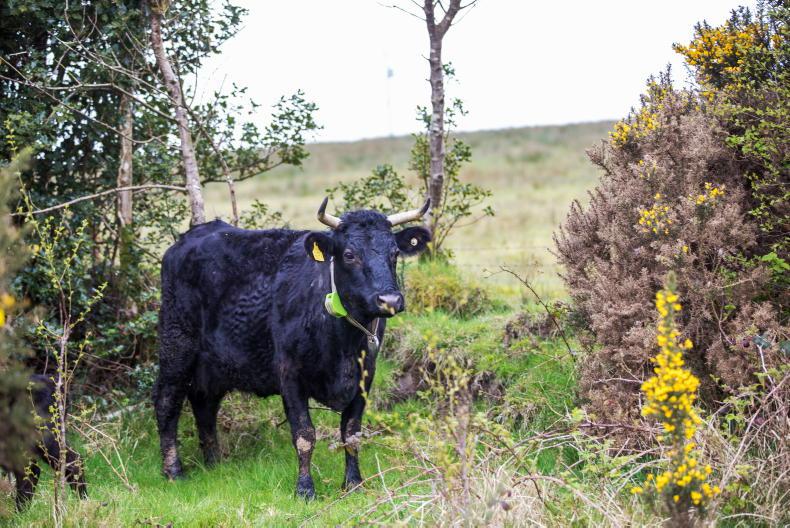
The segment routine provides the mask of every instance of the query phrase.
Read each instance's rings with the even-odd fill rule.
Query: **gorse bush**
[[[27,461],[26,442],[33,430],[33,423],[27,389],[28,382],[22,363],[25,353],[25,348],[18,336],[18,323],[17,316],[22,303],[11,294],[10,278],[25,257],[26,252],[19,231],[11,224],[7,203],[16,192],[18,171],[23,167],[22,158],[16,157],[8,166],[0,167],[0,466],[9,469],[20,469]]]
[[[732,138],[761,134],[755,127],[749,132],[721,110],[719,84],[701,84],[700,91],[675,89],[668,73],[650,81],[639,108],[613,129],[609,141],[589,151],[590,159],[604,172],[586,207],[576,201],[555,239],[560,262],[566,267],[565,282],[589,330],[590,358],[581,364],[581,392],[593,417],[609,423],[638,422],[639,384],[651,374],[652,343],[655,337],[650,301],[669,271],[676,272],[678,293],[685,301],[686,308],[677,322],[679,331],[695,343],[695,349],[687,351],[686,364],[699,379],[702,404],[711,404],[753,382],[762,364],[769,369],[786,361],[781,348],[787,347],[788,323],[787,253],[777,241],[774,224],[764,224],[768,216],[776,221],[777,207],[767,206],[754,182],[758,163],[748,158]],[[749,58],[763,55],[742,48],[747,41],[755,45],[762,40],[741,39],[737,45],[725,39],[717,44],[702,29],[695,46],[739,47],[740,71],[749,71]],[[786,168],[787,137],[774,132],[762,144],[775,153],[758,173],[768,178],[783,155]],[[764,12],[766,26],[771,26],[771,46],[782,47],[787,38],[786,9],[781,17],[771,10]],[[773,83],[774,74],[752,79],[751,87]],[[775,116],[768,101],[761,102],[763,110],[787,126],[787,116]],[[786,184],[772,189],[773,196],[786,192]],[[757,349],[754,339],[764,339],[766,346]],[[704,73],[698,62],[690,64]]]
[[[736,9],[726,23],[716,28],[704,23],[696,25],[694,40],[687,45],[676,45],[675,48],[695,71],[702,97],[707,101],[710,112],[717,116],[728,131],[727,144],[742,155],[753,206],[749,213],[759,224],[761,239],[786,260],[790,249],[787,227],[790,222],[790,185],[788,181],[788,145],[790,141],[790,67],[790,6],[783,0],[758,1],[756,14],[745,8]]]

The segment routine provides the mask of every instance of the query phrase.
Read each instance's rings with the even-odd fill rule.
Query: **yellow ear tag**
[[[322,262],[326,261],[322,252],[318,246],[316,242],[315,241],[312,250],[312,255],[315,261]]]

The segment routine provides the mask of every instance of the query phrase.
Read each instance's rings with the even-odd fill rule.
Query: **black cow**
[[[22,469],[4,468],[14,474],[16,482],[16,508],[21,511],[27,506],[34,494],[41,470],[35,458],[43,460],[56,470],[60,467],[60,446],[53,433],[55,429],[51,410],[55,405],[55,386],[51,379],[43,375],[31,375],[30,380],[31,387],[30,391],[35,412],[41,420],[40,425],[41,434],[36,434],[29,439],[28,449],[31,455],[31,459],[27,467]],[[83,498],[87,498],[87,489],[80,455],[66,444],[66,477],[73,489]]]
[[[286,230],[242,230],[218,220],[191,228],[164,254],[162,270],[162,302],[159,321],[160,347],[160,373],[153,392],[165,475],[172,480],[184,474],[177,450],[177,425],[184,397],[191,403],[206,464],[212,464],[218,457],[216,418],[222,397],[233,389],[265,396],[281,394],[300,468],[295,493],[308,499],[316,495],[309,467],[316,436],[308,409],[309,397],[341,412],[340,434],[346,445],[345,490],[361,484],[356,446],[365,404],[359,360],[364,350],[365,390],[369,390],[375,370],[376,347],[368,344],[373,330],[381,340],[386,319],[406,307],[396,281],[397,255],[414,255],[424,250],[431,237],[425,227],[412,227],[393,233],[392,226],[418,219],[429,209],[429,200],[421,209],[388,216],[369,210],[354,211],[337,218],[325,213],[326,198],[319,209],[318,219],[333,229],[323,232]],[[332,271],[336,290],[348,316],[342,319],[329,314],[324,297],[333,290]]]

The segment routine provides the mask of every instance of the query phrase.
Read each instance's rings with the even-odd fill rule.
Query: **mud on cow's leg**
[[[154,400],[160,443],[160,447],[163,459],[163,472],[167,478],[171,480],[183,477],[183,470],[177,449],[177,435],[178,423],[186,390],[179,385],[167,383],[160,377],[157,381],[154,393]]]
[[[307,396],[298,387],[295,382],[282,392],[286,415],[290,425],[293,444],[296,450],[299,465],[296,489],[296,495],[308,499],[315,499],[315,489],[310,470],[312,453],[315,445],[315,431],[309,413]]]
[[[220,460],[220,452],[216,429],[217,417],[222,395],[209,395],[197,392],[193,390],[189,393],[188,397],[193,410],[199,435],[200,446],[203,453],[205,465],[210,466]]]
[[[340,427],[341,438],[344,444],[346,466],[343,487],[344,490],[352,490],[360,486],[363,481],[359,468],[358,454],[360,441],[361,421],[365,406],[365,400],[362,395],[358,395],[342,413]]]

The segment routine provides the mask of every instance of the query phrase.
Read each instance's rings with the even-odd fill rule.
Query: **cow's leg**
[[[188,396],[192,407],[195,418],[198,431],[201,449],[203,453],[205,464],[209,467],[219,460],[220,454],[216,428],[217,416],[222,396],[208,395],[195,391],[190,391]]]
[[[86,499],[88,495],[87,492],[87,486],[85,478],[83,463],[79,454],[69,446],[67,446],[66,459],[66,476],[72,489],[79,494],[80,499]]]
[[[365,398],[359,393],[343,411],[341,415],[340,430],[342,440],[344,444],[346,466],[343,487],[344,490],[351,490],[362,484],[363,480],[359,471],[358,453],[360,440],[359,435],[361,428],[361,420],[365,406]]]
[[[38,482],[41,469],[34,460],[24,471],[14,471],[16,482],[16,493],[15,502],[17,510],[21,511],[25,509],[34,495],[35,489]]]
[[[171,480],[183,477],[183,471],[177,448],[177,435],[178,423],[184,399],[186,395],[186,389],[180,384],[169,383],[163,379],[160,373],[154,391],[154,400],[158,430],[160,438],[160,445],[163,461],[163,472],[167,478]]]
[[[65,445],[65,476],[71,487],[83,499],[87,498],[87,488],[85,480],[82,460],[79,454],[69,446]],[[60,446],[55,436],[48,432],[44,437],[42,444],[38,449],[40,456],[57,472],[60,467],[60,457],[61,453]]]
[[[297,453],[299,466],[296,495],[307,499],[315,499],[315,490],[310,471],[311,458],[315,443],[315,431],[310,416],[308,406],[308,398],[295,380],[282,385],[282,394],[286,415],[290,425],[292,437],[292,441]]]

